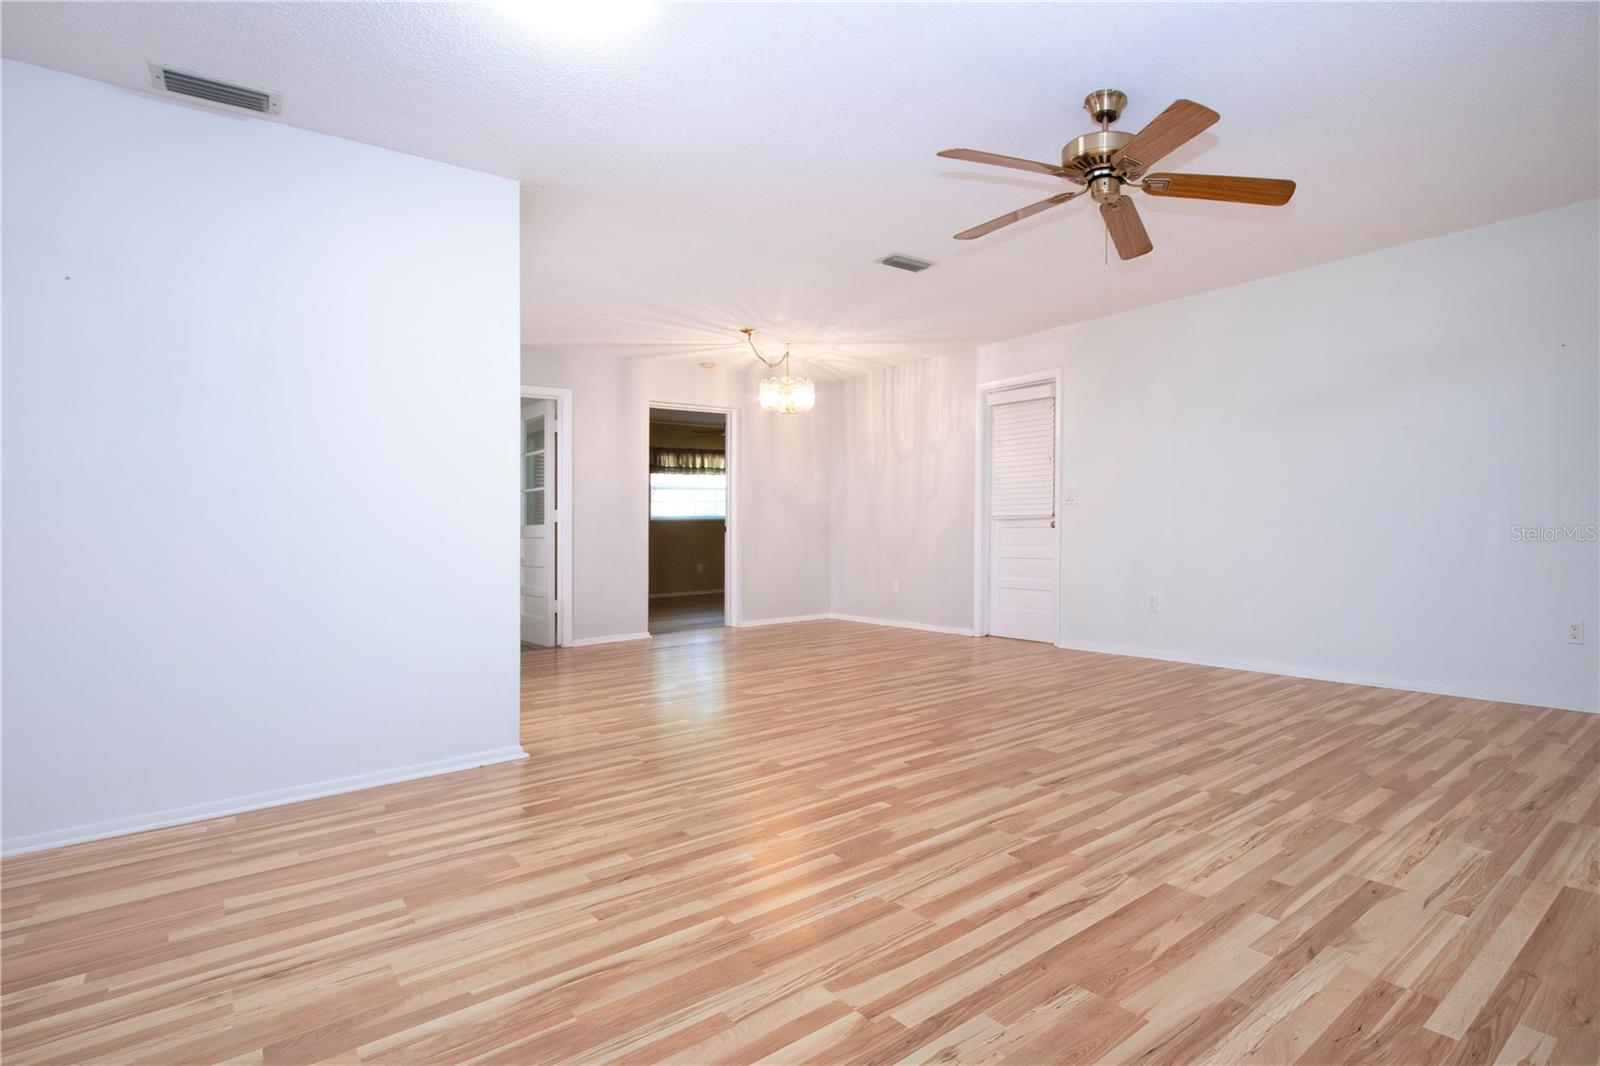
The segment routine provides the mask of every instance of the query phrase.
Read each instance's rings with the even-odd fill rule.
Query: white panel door
[[[1051,519],[1002,519],[992,521],[990,541],[990,634],[996,636],[1055,643],[1057,636],[1057,567],[1056,532]]]
[[[1058,560],[1055,503],[1056,494],[1055,409],[1053,390],[1045,385],[989,394],[990,434],[989,465],[989,634],[997,636],[1053,643],[1057,640]]]
[[[548,400],[523,400],[523,453],[521,571],[521,641],[535,645],[552,646],[555,642],[554,563],[554,498],[550,478],[555,468],[556,428],[554,422],[555,402]]]

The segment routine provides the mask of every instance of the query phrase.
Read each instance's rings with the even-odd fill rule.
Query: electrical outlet
[[[705,569],[705,563],[696,563],[696,573],[703,573]]]
[[[1063,505],[1076,505],[1078,501],[1077,495],[1077,491],[1075,487],[1069,487],[1063,491]]]
[[[900,581],[896,578],[891,580],[890,585],[892,594],[899,594],[900,590]]]
[[[1159,613],[1160,607],[1160,602],[1158,594],[1152,592],[1147,594],[1147,609],[1149,613]]]
[[[1567,641],[1571,644],[1584,644],[1583,621],[1574,621],[1569,623]]]

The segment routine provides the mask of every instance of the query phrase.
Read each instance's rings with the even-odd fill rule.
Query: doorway
[[[520,405],[521,490],[519,499],[520,547],[520,635],[522,646],[551,647],[570,644],[570,575],[567,524],[570,463],[567,450],[570,391],[523,387]]]
[[[1058,638],[1059,582],[1059,531],[1057,527],[1059,414],[1056,378],[991,382],[979,387],[978,549],[976,561],[976,633],[1055,644]]]
[[[718,628],[728,624],[728,529],[730,485],[729,413],[717,410],[654,407],[649,408],[648,519],[648,629],[652,636]]]

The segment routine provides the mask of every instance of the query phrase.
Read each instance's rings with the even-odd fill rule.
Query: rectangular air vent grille
[[[911,272],[920,272],[934,265],[930,262],[902,254],[892,254],[878,261],[887,266]]]
[[[273,93],[220,81],[193,73],[151,63],[152,82],[157,89],[214,103],[261,113],[277,113],[279,109],[279,97]]]

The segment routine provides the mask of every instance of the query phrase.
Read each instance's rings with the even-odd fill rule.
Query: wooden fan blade
[[[1153,251],[1153,246],[1132,200],[1124,196],[1116,204],[1102,203],[1101,210],[1103,219],[1122,260],[1129,260]]]
[[[1078,192],[1071,192],[1056,195],[1006,214],[956,234],[954,239],[969,240],[988,234],[998,229],[1029,217],[1058,204],[1066,202],[1081,194]]]
[[[1152,196],[1190,198],[1270,206],[1280,206],[1287,203],[1297,187],[1293,180],[1194,174],[1162,173],[1146,176],[1141,187]]]
[[[975,150],[958,148],[941,151],[936,154],[941,157],[998,166],[1061,177],[1066,173],[1060,166]]]
[[[1179,99],[1162,112],[1121,149],[1112,155],[1112,162],[1131,176],[1135,176],[1218,121],[1220,117],[1217,112],[1190,100]]]

